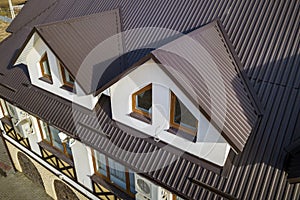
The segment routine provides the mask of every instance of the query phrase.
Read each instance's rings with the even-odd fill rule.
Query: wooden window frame
[[[42,76],[42,78],[40,78],[40,79],[50,83],[52,83],[52,76],[49,62],[47,52],[45,52],[41,58],[39,62],[40,67]],[[46,61],[48,65],[48,69],[50,73],[50,75],[45,73],[44,68],[43,62]]]
[[[71,76],[70,72],[65,68],[67,67],[64,67],[62,63],[59,63],[61,74],[62,78],[63,86],[67,87],[73,90],[75,86],[75,79]],[[65,70],[67,70],[70,76],[70,78],[72,78],[74,82],[74,84],[72,84],[66,80],[66,75]]]
[[[49,145],[56,150],[62,153],[69,158],[72,159],[73,157],[72,155],[68,154],[67,148],[67,144],[62,142],[63,147],[64,149],[63,151],[55,146],[54,147],[52,135],[51,131],[49,127],[49,124],[39,119],[38,120],[38,126],[42,137],[42,141]],[[43,130],[41,126],[40,122],[44,123],[48,126],[46,127],[48,132],[49,132],[50,142],[46,139],[45,138]]]
[[[195,118],[197,120],[196,127],[195,125],[196,130],[195,131],[177,123],[174,121],[175,115],[176,101],[177,97],[171,90],[171,94],[170,111],[170,127],[175,129],[180,130],[191,135],[195,137],[197,136],[198,126],[198,120]]]
[[[144,92],[150,89],[152,89],[152,83],[144,87],[136,92],[132,94],[132,112],[136,113],[150,119],[152,118],[152,114],[144,111],[137,108],[136,96],[139,94]],[[151,105],[153,100],[151,98]]]
[[[94,173],[98,176],[112,184],[120,190],[124,191],[125,192],[132,197],[135,197],[135,194],[131,192],[130,187],[130,180],[129,171],[127,167],[122,164],[124,166],[125,170],[126,184],[126,190],[118,185],[112,182],[110,178],[110,171],[108,158],[104,153],[106,165],[106,170],[107,176],[104,175],[99,172],[97,166],[97,160],[95,150],[91,149],[92,153],[92,157],[94,170]],[[118,161],[113,160],[116,162]]]

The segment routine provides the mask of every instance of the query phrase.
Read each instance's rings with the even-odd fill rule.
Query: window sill
[[[52,79],[46,78],[47,77],[42,77],[38,79],[41,80],[47,83],[52,84],[53,84],[53,83]]]
[[[102,186],[107,189],[108,189],[117,196],[122,199],[134,200],[134,198],[132,196],[121,190],[113,184],[105,180],[98,175],[96,174],[92,175],[91,178],[92,182],[96,183]]]
[[[176,128],[172,127],[171,127],[167,130],[167,132],[174,134],[179,137],[186,139],[192,142],[196,143],[196,141],[197,137],[190,134],[186,132]]]
[[[66,85],[64,85],[59,88],[66,90],[75,94],[76,93],[74,88]]]
[[[71,158],[70,158],[61,152],[56,149],[52,146],[43,141],[37,144],[39,145],[39,146],[44,149],[52,153],[53,155],[62,160],[71,166],[74,167],[74,164]]]
[[[152,124],[152,122],[151,118],[145,116],[135,112],[133,112],[128,115],[131,117],[137,119],[148,124]]]

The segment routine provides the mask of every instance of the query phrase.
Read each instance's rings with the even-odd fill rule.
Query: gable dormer
[[[242,151],[251,133],[255,128],[259,119],[260,110],[246,78],[240,68],[240,64],[230,46],[229,40],[224,35],[222,28],[216,21],[186,35],[152,52],[147,61],[130,70],[123,78],[110,87],[112,103],[112,113],[115,120],[140,131],[151,137],[156,141],[162,141],[178,148],[193,155],[223,167],[230,149],[238,153]],[[147,92],[151,84],[151,98]]]
[[[87,65],[83,65],[84,61],[93,50],[100,44],[108,38],[120,32],[120,24],[119,9],[109,11],[90,15],[37,26],[33,29],[23,46],[14,64],[23,64],[27,65],[32,84],[89,109],[93,109],[98,101],[101,94],[96,94],[96,90],[103,84],[97,74],[102,72],[101,66]],[[110,51],[114,55],[119,53],[119,42],[118,45],[112,45]],[[113,69],[113,72],[119,73],[121,69]],[[111,27],[107,30],[107,24]]]

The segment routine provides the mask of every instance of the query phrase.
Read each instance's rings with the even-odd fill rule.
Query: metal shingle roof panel
[[[57,0],[49,0],[45,1],[35,0],[28,0],[22,9],[22,13],[21,11],[12,22],[7,29],[7,31],[12,32],[16,32],[26,25],[30,24],[33,21],[38,19],[39,20],[43,14],[48,12],[53,7],[57,4]],[[39,21],[40,23],[42,22],[40,21]]]
[[[254,129],[258,119],[257,110],[253,105],[256,104],[248,97],[252,94],[247,93],[245,87],[249,87],[242,77],[237,63],[234,59],[217,23],[213,22],[186,35],[152,52],[156,59],[161,63],[160,67],[179,85],[181,89],[185,91],[197,106],[199,105],[200,109],[217,128],[232,146],[238,151],[242,151],[252,130]]]
[[[120,18],[118,9],[109,11],[63,21],[37,26],[36,30],[45,42],[52,50],[73,76],[86,93],[94,92],[100,85],[105,85],[106,76],[102,81],[100,73],[97,77],[99,72],[104,71],[98,68],[106,67],[101,65],[93,66],[95,65],[90,66],[84,65],[84,69],[80,68],[84,62],[85,58],[100,44],[105,40],[121,31]],[[108,47],[113,57],[115,53],[120,56],[119,47],[123,45],[117,42]],[[111,79],[122,72],[122,67],[115,65],[113,71],[110,75]],[[106,60],[101,61],[105,62]]]
[[[94,1],[90,8],[94,13],[121,7],[121,13],[124,24],[124,30],[146,26],[163,26],[178,30],[182,32],[187,32],[209,22],[216,16],[220,18],[239,57],[245,67],[244,70],[249,78],[261,102],[265,112],[260,126],[250,137],[242,153],[234,157],[226,179],[217,175],[212,175],[197,162],[191,161],[196,168],[194,178],[208,183],[220,190],[243,199],[267,198],[272,199],[300,199],[300,189],[299,184],[288,184],[287,175],[283,168],[283,161],[286,154],[283,149],[292,141],[299,127],[297,121],[294,116],[298,116],[300,111],[300,94],[299,89],[300,85],[299,72],[300,74],[299,39],[300,0],[284,1],[271,1],[267,3],[259,0],[243,1],[206,1],[145,1],[105,1]],[[53,12],[42,13],[43,19],[38,17],[25,27],[21,29],[0,45],[0,71],[9,76],[11,70],[7,68],[10,60],[15,51],[22,45],[33,26],[42,23],[63,20],[67,12],[77,12],[81,10],[73,7],[74,2],[83,0],[59,0]],[[221,198],[183,177],[188,188],[186,193],[170,185],[176,185],[174,177],[178,175],[174,168],[174,164],[170,164],[167,171],[168,177],[155,179],[149,175],[147,177],[170,190],[186,198],[198,199],[204,197],[211,199]],[[27,89],[21,89],[16,81],[9,81],[5,78],[0,78],[1,83],[8,83],[14,87],[18,87],[18,93],[22,92],[16,99],[14,95],[7,97],[18,105],[32,111],[38,115],[43,115],[40,111],[44,105],[38,105],[39,100],[45,100],[43,92],[39,89],[27,95]],[[132,153],[124,151],[114,158],[138,171],[135,166],[130,166],[126,160]],[[54,98],[52,94],[47,94],[45,99],[49,99],[65,103],[63,99]],[[145,157],[144,166],[151,167],[152,158]],[[60,118],[64,114],[57,110],[53,118]],[[91,137],[96,137],[100,132],[89,132]],[[138,142],[142,140],[133,135],[134,139],[129,141]],[[91,120],[87,114],[83,114],[83,119]],[[64,128],[66,121],[62,121],[58,125]],[[139,59],[142,54],[138,54],[133,60]],[[4,92],[0,89],[1,96],[7,96]],[[125,147],[130,149],[131,144],[126,143]],[[167,16],[172,16],[172,19],[165,20]],[[153,144],[154,149],[161,148]],[[102,146],[95,147],[102,151]]]

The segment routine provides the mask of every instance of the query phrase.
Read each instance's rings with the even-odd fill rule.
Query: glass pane
[[[141,93],[136,95],[136,105],[137,109],[139,109],[146,112],[151,113],[152,101],[152,89],[148,89],[150,90],[147,90]]]
[[[101,154],[97,152],[96,151],[97,166],[97,171],[101,173],[102,175],[107,176],[106,163],[105,155]]]
[[[70,145],[69,147],[69,142],[67,142],[66,145],[66,151],[69,156],[72,156],[72,151]]]
[[[57,148],[63,152],[64,152],[64,148],[62,143],[58,135],[59,132],[61,132],[57,129],[51,126],[49,126],[49,127],[52,137],[53,146]]]
[[[49,134],[48,126],[45,122],[41,121],[40,120],[40,124],[42,129],[43,135],[43,139],[49,142],[50,143],[51,143],[50,132]]]
[[[113,182],[124,189],[126,189],[126,182],[125,167],[117,162],[109,158],[108,157],[109,162],[110,174],[110,178],[112,182]]]
[[[67,83],[74,84],[74,80],[66,69],[64,68],[65,75],[65,79]]]
[[[9,103],[7,103],[8,111],[10,115],[10,117],[17,118],[17,114],[14,106]]]
[[[178,98],[176,98],[175,103],[175,109],[174,118],[174,122],[180,125],[193,130],[196,130],[197,120],[192,114]]]
[[[48,61],[46,60],[42,62],[44,74],[47,75],[51,76],[50,67],[49,69]]]
[[[135,183],[134,172],[130,170],[129,171],[130,185],[130,190],[132,193],[136,193],[135,188]]]

